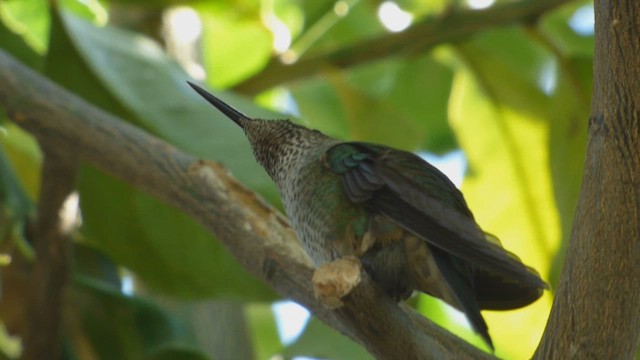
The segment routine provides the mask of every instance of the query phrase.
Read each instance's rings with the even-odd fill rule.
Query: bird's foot
[[[315,271],[312,281],[316,298],[326,306],[332,309],[340,308],[343,304],[341,299],[350,293],[352,289],[360,283],[362,271],[362,265],[359,259],[353,256],[347,256],[322,265]]]

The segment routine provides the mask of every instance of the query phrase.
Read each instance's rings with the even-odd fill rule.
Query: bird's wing
[[[346,142],[334,146],[327,151],[325,161],[330,170],[342,176],[343,187],[348,198],[355,203],[361,203],[371,211],[382,214],[405,229],[428,242],[428,243],[478,267],[485,285],[491,285],[499,280],[505,283],[514,283],[526,287],[540,289],[548,287],[534,271],[521,263],[519,259],[494,242],[488,240],[487,236],[477,225],[460,192],[443,173],[414,154],[379,145],[357,142]],[[497,300],[492,298],[488,302]]]

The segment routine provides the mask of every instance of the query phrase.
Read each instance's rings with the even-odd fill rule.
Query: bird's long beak
[[[232,120],[239,126],[244,129],[245,123],[251,119],[237,110],[232,107],[213,95],[199,86],[191,82],[187,81],[187,82],[196,92],[213,105],[220,111]]]

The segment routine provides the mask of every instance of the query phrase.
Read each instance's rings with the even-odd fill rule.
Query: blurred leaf
[[[489,97],[520,113],[533,119],[544,120],[548,105],[548,98],[542,90],[543,86],[541,77],[548,66],[552,65],[552,60],[543,48],[532,41],[522,29],[518,28],[505,29],[488,31],[474,37],[472,41],[466,42],[456,48],[456,52],[466,65],[471,69],[482,84],[482,91]]]
[[[31,260],[36,256],[26,236],[27,226],[29,222],[35,215],[35,205],[26,193],[23,188],[3,150],[0,147],[0,243],[5,249],[10,248],[6,246],[5,242],[12,242],[22,253],[22,255]],[[2,294],[1,287],[0,285],[0,294]]]
[[[98,239],[96,246],[121,264],[132,270],[148,285],[157,290],[177,296],[196,298],[215,296],[268,300],[273,299],[273,293],[260,281],[246,272],[219,242],[215,241],[207,231],[186,215],[150,196],[135,190],[121,181],[107,177],[90,168],[82,170],[79,186],[81,193],[81,207],[83,211],[83,230],[89,239]]]
[[[22,344],[18,336],[13,336],[8,332],[6,327],[4,323],[0,320],[0,359],[19,359],[22,351]]]
[[[417,0],[398,0],[397,3],[403,10],[409,12],[416,17],[421,17],[425,15],[436,15],[443,12],[447,11],[448,7],[453,6],[457,3],[460,3],[460,0],[433,0],[429,1]]]
[[[219,3],[209,6],[199,6],[199,12],[203,26],[202,44],[203,48],[203,60],[207,75],[207,82],[215,87],[222,88],[235,83],[257,72],[265,66],[271,55],[272,33],[261,23],[258,12],[245,16],[239,16],[234,8],[222,8]]]
[[[302,28],[300,34],[303,34],[308,31],[311,27],[315,26],[318,21],[327,16],[332,16],[336,2],[335,0],[327,0],[305,1],[297,1],[301,9],[304,14],[304,23]]]
[[[73,88],[83,96],[91,94],[90,100],[105,109],[129,120],[186,151],[195,155],[224,162],[238,179],[271,200],[279,199],[274,185],[254,159],[248,143],[240,129],[195,93],[185,82],[191,79],[171,60],[163,52],[155,42],[130,32],[110,27],[97,28],[86,22],[67,14],[63,27],[56,30],[64,33],[70,43],[66,49],[71,56],[55,70],[62,82],[65,69],[72,58],[85,65],[90,72],[88,78],[82,78]],[[275,118],[279,116],[259,108],[248,101],[230,95],[223,98],[248,115],[266,118]],[[117,103],[118,107],[105,106],[104,99],[108,94]],[[108,93],[94,94],[86,91],[101,85]],[[64,58],[54,56],[54,60],[62,62]]]
[[[106,9],[102,6],[98,0],[58,0],[59,4],[66,10],[88,21],[99,24],[106,24],[108,16]]]
[[[426,150],[433,153],[442,154],[457,148],[456,140],[448,121],[448,105],[453,75],[451,68],[434,60],[429,55],[405,60],[397,75],[394,86],[386,96],[395,106],[395,110],[406,115],[421,127],[424,139],[420,146],[421,150]]]
[[[73,306],[71,310],[75,315],[75,320],[81,331],[71,334],[87,336],[90,340],[91,351],[101,359],[205,359],[208,358],[193,347],[193,341],[185,332],[181,325],[172,320],[169,316],[151,303],[135,297],[124,296],[116,290],[86,277],[78,276],[76,280],[71,299]]]
[[[43,59],[41,55],[37,53],[34,49],[25,42],[24,38],[10,29],[6,26],[2,17],[2,13],[0,11],[0,48],[8,52],[21,62],[37,71],[42,71]]]
[[[344,139],[348,138],[349,131],[345,112],[341,103],[341,100],[331,84],[323,79],[313,79],[302,83],[293,84],[291,88],[291,93],[295,100],[301,115],[303,125],[316,129],[335,137]]]
[[[97,28],[71,15],[54,16],[51,50],[48,59],[47,70],[51,77],[98,105],[139,125],[196,155],[224,160],[236,175],[255,189],[276,198],[275,188],[262,169],[256,163],[240,129],[197,96],[184,82],[189,78],[151,41],[124,31],[107,27]],[[239,266],[233,257],[198,224],[179,212],[142,193],[92,170],[85,170],[81,172],[80,187],[85,230],[96,246],[116,261],[132,270],[151,286],[161,291],[180,296],[197,297],[218,295],[265,299],[273,299],[273,293]],[[247,108],[257,108],[245,101]],[[255,113],[266,113],[261,109]],[[212,141],[209,134],[216,136]]]
[[[273,356],[281,351],[282,347],[278,333],[275,317],[270,303],[250,303],[245,307],[246,317],[247,317],[251,334],[254,334],[253,341],[254,354],[256,359],[271,359]]]
[[[315,53],[354,43],[361,40],[368,39],[385,32],[377,17],[377,2],[364,1],[358,0],[350,2],[346,15],[334,23],[331,23],[314,30],[319,32],[314,41],[309,47],[309,53],[304,55],[311,55]]]
[[[447,329],[463,339],[482,349],[487,352],[491,351],[483,341],[482,337],[474,332],[463,313],[434,297],[420,293],[417,297],[417,303],[416,310],[422,314],[437,325]]]
[[[48,38],[50,23],[50,17],[48,11],[48,1],[44,0],[4,0],[0,2],[0,16],[1,22],[15,34],[19,34],[29,46],[31,48],[40,54],[44,53],[47,49]]]
[[[97,249],[88,245],[87,241],[74,241],[72,251],[73,257],[72,270],[74,274],[80,274],[85,277],[93,279],[118,289],[122,288],[122,284],[120,276],[120,271],[115,263],[103,253]]]
[[[0,143],[7,158],[10,162],[21,185],[30,198],[35,201],[38,197],[40,182],[40,168],[42,161],[42,157],[37,142],[31,135],[21,128],[11,122],[7,122],[2,125],[5,132],[5,136],[0,136]]]
[[[329,327],[313,316],[309,321],[303,333],[295,342],[284,349],[283,354],[287,360],[295,357],[300,356],[324,359],[333,359],[337,360],[346,359],[373,359],[373,357],[361,346],[335,330]]]
[[[145,357],[145,360],[205,360],[209,359],[204,353],[200,352],[197,348],[190,347],[186,347],[179,345],[167,344],[152,350],[149,355]]]
[[[321,80],[311,80],[294,86],[292,91],[300,110],[305,124],[343,139],[372,141],[408,150],[426,149],[430,151],[442,153],[455,147],[455,141],[447,120],[447,107],[453,72],[449,68],[426,56],[402,61],[386,61],[360,67],[343,77],[343,73],[336,72]]]
[[[350,140],[369,141],[407,150],[415,150],[424,140],[424,133],[419,125],[412,121],[410,116],[400,112],[386,99],[375,98],[353,88],[351,84],[345,81],[342,77],[336,76],[331,79],[340,98],[346,114]]]
[[[495,43],[488,40],[495,34],[484,34],[480,40],[464,46],[461,50],[469,69],[461,68],[455,75],[449,110],[452,126],[467,157],[470,170],[463,185],[466,199],[483,229],[498,236],[506,248],[520,256],[526,264],[535,268],[544,276],[550,269],[549,260],[557,249],[560,229],[550,176],[548,147],[547,99],[537,86],[539,66],[542,59],[521,34],[513,33],[507,35],[502,33],[494,38]],[[541,300],[523,309],[501,313],[484,312],[499,356],[507,358],[523,358],[531,355],[535,349],[544,328],[546,317],[550,309],[551,297],[548,291]],[[518,51],[523,51],[523,55],[514,55]]]
[[[560,68],[557,87],[551,104],[549,121],[550,127],[550,137],[549,146],[551,173],[554,185],[555,198],[562,226],[562,239],[561,248],[555,256],[549,276],[552,284],[556,284],[562,269],[571,232],[582,176],[586,150],[587,131],[589,114],[591,107],[592,71],[593,57],[577,57],[560,60],[566,62]]]
[[[569,25],[569,21],[577,9],[586,6],[592,6],[592,2],[578,1],[574,1],[542,18],[539,26],[552,40],[557,47],[568,57],[593,57],[594,39],[594,35],[582,35],[575,32]]]

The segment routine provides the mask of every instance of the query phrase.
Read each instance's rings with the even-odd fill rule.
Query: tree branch
[[[386,34],[367,41],[363,41],[335,50],[308,57],[291,64],[285,64],[277,57],[272,58],[265,68],[254,76],[233,87],[233,91],[248,94],[255,94],[279,84],[318,74],[328,68],[348,68],[389,57],[423,52],[437,45],[459,41],[478,33],[494,27],[503,26],[534,19],[551,10],[572,0],[524,0],[516,2],[509,2],[483,10],[471,10],[448,12],[436,17],[427,18],[402,32]]]
[[[32,360],[50,358],[52,354],[59,354],[61,340],[61,316],[64,294],[68,278],[68,262],[69,232],[71,228],[62,212],[66,200],[75,188],[75,181],[78,169],[74,154],[57,153],[57,149],[48,147],[45,139],[40,143],[45,155],[42,172],[42,177],[35,238],[36,260],[31,273],[31,291],[27,316],[27,330],[25,338],[25,350],[24,359]]]
[[[640,97],[637,92],[640,87],[640,41],[640,3],[636,0],[596,0],[595,5],[596,14],[595,35],[594,86],[592,98],[592,114],[589,120],[589,135],[584,175],[567,256],[545,333],[536,354],[537,359],[586,359],[634,359],[640,340]]]
[[[489,354],[484,353],[427,320],[407,307],[398,305],[378,291],[367,278],[345,299],[345,306],[337,311],[327,310],[315,299],[311,284],[313,269],[285,218],[255,194],[241,185],[220,164],[194,158],[126,123],[94,107],[25,67],[0,50],[0,101],[12,120],[41,140],[67,154],[77,154],[80,158],[111,174],[148,192],[182,210],[198,221],[228,247],[246,269],[266,282],[283,296],[301,303],[323,321],[363,345],[377,358],[441,359],[490,358]]]

